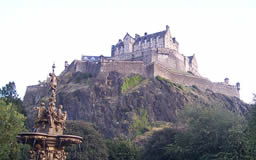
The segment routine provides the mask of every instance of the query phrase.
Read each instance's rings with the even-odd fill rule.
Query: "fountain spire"
[[[37,116],[35,122],[35,132],[31,132],[21,133],[17,136],[18,141],[24,144],[28,144],[32,146],[32,150],[30,152],[30,160],[66,160],[67,154],[64,150],[66,145],[67,146],[74,144],[82,144],[82,137],[71,135],[63,135],[63,129],[65,129],[65,124],[67,117],[67,112],[62,112],[63,106],[59,104],[58,111],[56,107],[56,103],[57,83],[58,79],[54,72],[55,68],[55,64],[53,64],[52,69],[52,73],[49,74],[50,78],[50,84],[49,82],[50,90],[50,94],[48,107],[46,107],[45,103],[41,102],[39,106],[34,108],[37,110]]]

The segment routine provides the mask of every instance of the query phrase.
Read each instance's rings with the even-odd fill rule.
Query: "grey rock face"
[[[148,122],[153,123],[159,121],[170,122],[175,123],[176,119],[176,113],[178,109],[182,109],[186,105],[195,105],[210,106],[219,105],[227,108],[235,112],[245,115],[247,115],[248,105],[235,97],[230,97],[220,94],[215,93],[210,90],[204,91],[199,90],[197,87],[187,87],[172,83],[160,78],[150,79],[144,79],[140,84],[124,93],[122,93],[121,88],[125,78],[119,73],[115,72],[111,72],[107,74],[96,77],[83,78],[82,73],[75,72],[70,76],[71,72],[59,77],[61,82],[57,94],[58,104],[62,104],[68,113],[68,120],[83,120],[95,124],[101,131],[105,137],[110,138],[116,137],[122,135],[126,137],[132,136],[131,129],[131,125],[133,122],[133,114],[139,114],[140,109],[146,109],[148,116]],[[28,115],[28,122],[33,119],[32,109],[31,108],[40,102],[46,100],[47,87],[39,87],[33,90],[27,90],[24,101]]]

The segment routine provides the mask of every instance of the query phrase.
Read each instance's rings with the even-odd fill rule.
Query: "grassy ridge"
[[[128,91],[129,89],[133,88],[139,84],[143,81],[143,77],[139,75],[135,75],[131,77],[125,79],[123,84],[121,88],[122,93],[124,93]]]

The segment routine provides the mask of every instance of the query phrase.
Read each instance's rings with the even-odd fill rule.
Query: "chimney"
[[[68,66],[69,66],[68,61],[65,61],[64,66],[66,70]]]
[[[139,34],[135,34],[135,39],[137,39],[141,36]]]
[[[176,44],[176,38],[174,37],[172,39],[174,44],[175,42]]]

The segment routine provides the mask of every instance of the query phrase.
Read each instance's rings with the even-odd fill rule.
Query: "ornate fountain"
[[[65,147],[74,144],[82,144],[82,137],[71,135],[63,135],[63,129],[65,129],[65,123],[67,116],[67,112],[62,112],[63,106],[61,105],[56,109],[56,98],[57,82],[57,78],[54,72],[55,66],[54,64],[52,67],[52,73],[50,73],[50,89],[51,95],[49,99],[49,104],[47,108],[44,103],[41,103],[39,107],[34,107],[37,111],[37,117],[35,121],[35,132],[26,132],[18,134],[17,138],[19,142],[25,144],[29,144],[32,148],[30,151],[30,160],[66,160],[68,154],[64,151]]]

